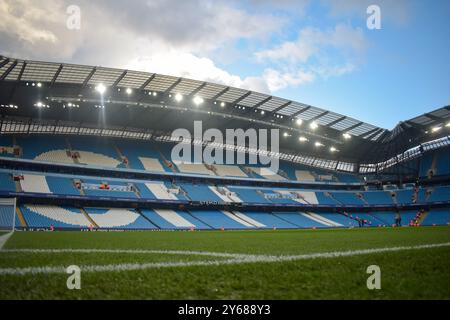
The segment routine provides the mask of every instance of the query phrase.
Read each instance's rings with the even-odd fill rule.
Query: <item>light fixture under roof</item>
[[[325,145],[323,144],[322,143],[317,141],[316,143],[315,141],[315,146],[318,147],[322,147]]]
[[[177,93],[175,96],[175,100],[178,102],[182,101],[183,100],[183,96],[181,94]]]
[[[446,127],[450,127],[450,122],[449,122],[444,126]]]
[[[127,94],[130,95],[132,94],[133,90],[131,88],[127,88],[126,91]]]
[[[434,127],[430,130],[434,133],[439,131],[443,128],[440,126],[435,126],[437,127]]]
[[[221,102],[220,105],[221,107],[225,107],[225,102]]]
[[[330,152],[337,152],[338,150],[334,147],[330,147]]]
[[[295,121],[298,126],[301,126],[303,122],[303,120],[299,118],[297,118],[296,121]]]
[[[307,142],[308,140],[309,139],[303,136],[300,136],[299,139],[300,142]]]
[[[199,96],[195,96],[193,100],[194,104],[198,106],[199,105],[203,103],[204,101],[204,99],[203,98]]]
[[[99,84],[95,87],[95,90],[101,94],[104,94],[106,90],[106,88],[104,84],[101,83]]]
[[[318,128],[318,124],[314,121],[310,123],[310,127],[313,131],[314,130]]]
[[[343,138],[347,140],[350,139],[351,139],[351,135],[348,133],[343,133]]]

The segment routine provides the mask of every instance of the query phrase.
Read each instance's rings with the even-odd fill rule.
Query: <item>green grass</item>
[[[82,289],[73,291],[66,289],[67,274],[9,275],[0,275],[0,299],[323,299],[450,299],[450,247],[437,248],[364,255],[326,259],[322,258],[287,262],[253,263],[212,266],[193,266],[113,272],[82,273]],[[37,248],[71,248],[177,250],[191,250],[266,255],[283,255],[416,245],[450,242],[450,227],[424,228],[328,230],[196,232],[90,232],[16,232],[6,245],[4,249]],[[24,253],[2,252],[0,256],[0,269],[46,266],[67,266],[73,264],[81,266],[132,263],[221,260],[225,258],[166,254],[70,253]],[[373,264],[381,266],[381,290],[368,290],[366,286],[366,268]]]

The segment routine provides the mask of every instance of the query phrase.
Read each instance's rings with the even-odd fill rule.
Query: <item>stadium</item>
[[[206,82],[136,71],[0,57],[0,158],[1,228],[4,232],[0,262],[1,298],[84,298],[227,299],[366,298],[448,298],[448,249],[450,214],[450,106],[444,107],[399,123],[393,130],[381,128],[332,111],[252,91]],[[279,151],[256,149],[246,144],[228,144],[196,137],[181,140],[170,133],[179,127],[192,131],[194,121],[202,121],[203,129],[216,128],[224,133],[227,128],[279,129]],[[247,164],[214,164],[173,161],[171,151],[177,143],[202,150],[208,147],[243,155]],[[388,270],[382,284],[390,289],[378,294],[365,289],[366,267],[378,263]],[[83,272],[83,290],[62,291],[68,265],[79,265]],[[247,161],[251,154],[262,154],[279,159],[279,171]],[[401,284],[395,281],[398,271],[405,277]]]
[[[31,317],[74,314],[104,317],[108,310],[129,317],[141,307],[143,316],[173,318],[282,318],[283,313],[289,316],[320,315],[393,315],[384,307],[390,305],[405,318],[405,312],[434,311],[450,299],[450,82],[449,1],[393,0],[230,0],[94,0],[0,0],[0,305],[20,315],[29,312]],[[416,300],[442,300],[426,305]]]

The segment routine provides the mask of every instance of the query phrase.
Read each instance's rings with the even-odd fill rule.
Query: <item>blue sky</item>
[[[151,0],[143,1],[96,0],[41,0],[0,0],[0,41],[2,54],[20,58],[57,61],[135,69],[216,82],[272,94],[337,112],[389,129],[393,128],[398,122],[450,104],[450,40],[450,1],[444,0],[298,0],[200,1]],[[379,5],[381,12],[381,30],[369,30],[366,25],[366,10],[369,4]],[[67,7],[74,4],[80,8],[81,28],[76,30],[67,30]]]

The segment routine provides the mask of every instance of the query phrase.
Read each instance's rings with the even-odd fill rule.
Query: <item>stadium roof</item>
[[[321,126],[331,128],[338,131],[373,141],[377,141],[387,130],[344,115],[302,103],[248,90],[212,83],[165,75],[137,71],[100,67],[59,63],[32,61],[0,57],[0,80],[13,81],[43,82],[52,84],[70,84],[86,86],[102,84],[108,87],[128,88],[136,90],[145,90],[173,94],[181,94],[185,96],[192,96],[197,95],[205,99],[223,102],[232,105],[237,105],[275,114],[279,116],[288,117],[308,122],[314,122]]]

